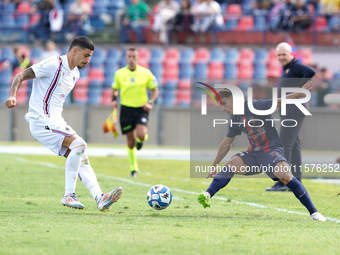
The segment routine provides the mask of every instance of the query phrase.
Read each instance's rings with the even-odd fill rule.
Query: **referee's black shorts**
[[[143,110],[143,107],[133,108],[135,107],[129,107],[121,105],[120,116],[120,124],[122,132],[122,134],[125,134],[135,129],[135,128],[137,124],[141,124],[147,126],[149,112]]]

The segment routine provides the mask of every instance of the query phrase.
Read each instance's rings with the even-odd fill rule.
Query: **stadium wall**
[[[211,119],[218,118],[228,118],[217,108],[208,108],[208,113],[210,120],[199,122],[199,125],[195,125],[194,113],[188,108],[161,107],[157,106],[150,114],[149,119],[149,137],[148,144],[153,145],[178,146],[189,147],[191,138],[191,145],[195,147],[195,141],[198,140],[200,145],[204,144],[206,148],[217,148],[224,137],[228,128],[228,125],[220,125],[215,128],[213,133],[206,131],[211,130],[212,123]],[[121,144],[126,144],[126,140],[125,136],[120,136],[114,140],[111,134],[104,134],[102,130],[103,123],[111,111],[111,107],[105,106],[68,105],[64,109],[63,115],[67,123],[75,129],[79,135],[85,138],[87,142],[92,143]],[[301,132],[302,144],[303,149],[310,150],[340,150],[339,140],[333,128],[337,126],[340,115],[340,110],[333,110],[318,108],[309,110],[313,115],[305,118],[303,128]],[[1,128],[0,141],[35,141],[30,133],[28,123],[24,120],[24,116],[27,111],[27,106],[18,106],[10,111],[4,106],[0,106]],[[237,137],[234,142],[233,148],[245,148],[249,145],[245,135]],[[279,114],[275,111],[274,118],[279,120]],[[279,130],[280,125],[277,120],[276,124]],[[197,113],[201,109],[196,109]]]

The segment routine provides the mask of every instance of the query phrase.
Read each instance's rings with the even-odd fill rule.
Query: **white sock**
[[[79,137],[73,141],[69,147],[70,151],[71,150],[65,162],[65,196],[66,196],[72,193],[75,193],[75,189],[77,180],[77,177],[81,161],[87,145],[85,141],[80,137]]]
[[[95,174],[93,169],[90,164],[89,160],[86,154],[84,152],[78,174],[80,178],[80,179],[89,191],[97,203],[99,201],[98,200],[101,196],[103,194],[98,182]]]

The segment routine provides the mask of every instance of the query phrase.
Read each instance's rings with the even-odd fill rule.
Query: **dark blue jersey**
[[[246,134],[250,143],[248,150],[248,152],[256,152],[261,151],[268,152],[272,149],[277,148],[284,148],[280,140],[272,114],[263,116],[257,115],[251,113],[248,107],[248,100],[245,100],[245,115],[232,115],[229,124],[229,129],[226,137],[234,137],[237,135],[241,135],[241,131]],[[272,104],[272,100],[253,100],[253,105],[255,109],[260,110],[267,110],[271,108]]]

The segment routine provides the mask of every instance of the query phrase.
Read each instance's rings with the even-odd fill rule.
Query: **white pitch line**
[[[216,199],[224,201],[228,201],[241,204],[245,204],[249,206],[266,209],[270,209],[278,211],[283,212],[300,215],[309,216],[309,214],[300,212],[293,211],[285,209],[273,207],[265,206],[260,204],[248,202],[239,201],[235,200],[229,200],[226,198],[222,197],[214,196],[214,199]],[[136,185],[147,187],[151,187],[154,185],[145,183],[134,181],[133,180],[124,178],[101,174],[96,174],[96,176],[111,179],[120,181],[131,184]],[[15,156],[12,158],[14,158],[19,161],[25,162],[29,162],[45,166],[52,168],[64,169],[65,168],[51,163],[48,163],[40,161],[31,160]],[[201,193],[190,191],[189,191],[177,188],[171,188],[171,190],[172,190],[188,194],[197,195]],[[327,220],[330,221],[337,223],[340,223],[340,220],[334,218],[326,217]]]

